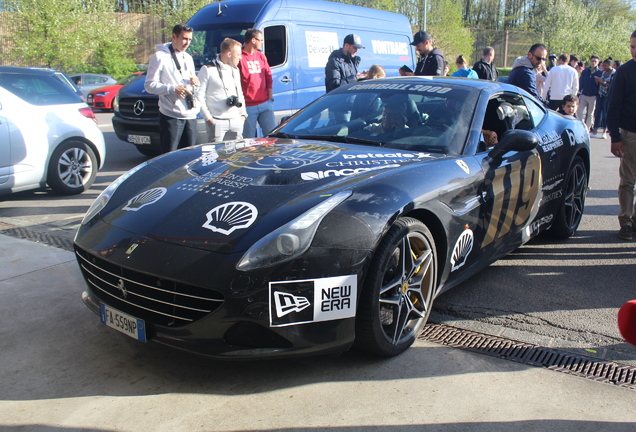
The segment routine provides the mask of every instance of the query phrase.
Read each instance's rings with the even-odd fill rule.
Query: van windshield
[[[245,31],[254,26],[254,23],[234,23],[227,25],[218,25],[202,26],[197,26],[193,34],[193,39],[187,50],[188,53],[192,55],[196,68],[209,64],[219,54],[221,42],[226,38],[231,38],[236,40],[243,44]]]

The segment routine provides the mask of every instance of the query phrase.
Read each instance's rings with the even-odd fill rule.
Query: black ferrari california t
[[[590,170],[589,134],[582,122],[546,109],[525,92],[511,85],[468,79],[410,77],[359,82],[328,93],[288,119],[267,137],[209,144],[179,150],[144,162],[118,179],[99,196],[86,215],[74,241],[77,259],[88,286],[82,298],[106,325],[141,341],[153,341],[217,358],[276,357],[346,351],[352,346],[376,355],[391,356],[405,351],[425,326],[435,298],[544,231],[563,239],[574,234],[581,220]]]

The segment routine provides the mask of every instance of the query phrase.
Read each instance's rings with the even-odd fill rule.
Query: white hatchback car
[[[98,127],[92,110],[66,85],[56,78],[53,72],[26,68],[0,67],[0,194],[4,194],[48,186],[58,193],[68,195],[81,193],[91,187],[98,170],[103,166],[106,154],[104,138]]]

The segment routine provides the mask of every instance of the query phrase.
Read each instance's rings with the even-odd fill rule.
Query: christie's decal
[[[153,204],[162,198],[166,193],[167,189],[163,187],[151,189],[143,192],[130,199],[125,207],[122,208],[122,210],[129,211],[137,211],[146,206]]]
[[[270,323],[272,327],[278,327],[305,323],[326,321],[354,317],[357,300],[357,275],[352,275],[316,279],[289,281],[271,282],[269,286],[270,304]]]
[[[231,202],[215,207],[206,214],[207,220],[201,227],[227,235],[238,229],[242,229],[247,228],[253,224],[257,217],[258,211],[254,205],[244,202]]]

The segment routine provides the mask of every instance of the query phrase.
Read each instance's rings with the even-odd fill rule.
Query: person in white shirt
[[[558,110],[563,104],[563,100],[566,95],[575,95],[578,93],[579,85],[578,75],[575,70],[569,66],[569,55],[565,54],[560,54],[557,59],[557,66],[550,69],[543,88],[542,95],[546,100],[549,92],[550,92],[548,103],[549,109]]]
[[[225,38],[220,45],[220,53],[212,64],[201,68],[198,74],[200,86],[197,92],[197,97],[201,103],[201,115],[206,122],[208,133],[208,141],[213,142],[228,140],[242,139],[244,123],[247,116],[244,95],[241,87],[240,72],[237,66],[241,58],[242,52],[242,46],[240,42],[230,38]]]
[[[159,95],[159,112],[160,140],[161,152],[166,153],[184,147],[192,146],[196,143],[197,133],[196,116],[199,112],[199,107],[196,103],[194,95],[195,89],[199,83],[192,57],[186,51],[192,39],[193,29],[185,24],[179,24],[173,27],[171,43],[157,45],[157,50],[150,60],[144,85],[145,90],[149,93]]]

